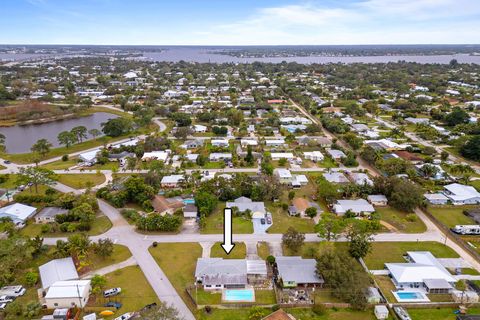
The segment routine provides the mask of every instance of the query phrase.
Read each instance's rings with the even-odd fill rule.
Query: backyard
[[[473,219],[463,214],[463,210],[468,209],[473,207],[471,206],[432,206],[428,208],[428,212],[429,212],[442,223],[446,226],[450,228],[454,227],[456,225],[464,225],[475,224]]]

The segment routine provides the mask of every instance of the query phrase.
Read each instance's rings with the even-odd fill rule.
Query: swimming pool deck
[[[252,288],[247,288],[245,289],[224,289],[222,292],[222,301],[232,303],[250,302],[255,302],[255,290]]]

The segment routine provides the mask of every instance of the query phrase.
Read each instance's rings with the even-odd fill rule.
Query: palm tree
[[[46,139],[39,139],[36,143],[32,145],[31,150],[32,152],[36,152],[42,156],[42,158],[46,156],[50,151],[50,149],[52,146],[52,144]]]

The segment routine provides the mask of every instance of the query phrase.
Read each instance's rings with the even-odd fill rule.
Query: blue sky
[[[210,45],[355,44],[407,44],[430,43],[480,43],[480,0],[325,0],[321,1],[253,0],[231,1],[227,0],[1,0],[0,5],[0,44],[107,44],[132,45]]]

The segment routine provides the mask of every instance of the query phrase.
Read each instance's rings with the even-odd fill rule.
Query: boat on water
[[[401,320],[412,320],[412,319],[408,313],[403,307],[397,306],[395,307],[393,307],[393,309],[395,313],[400,319]]]

